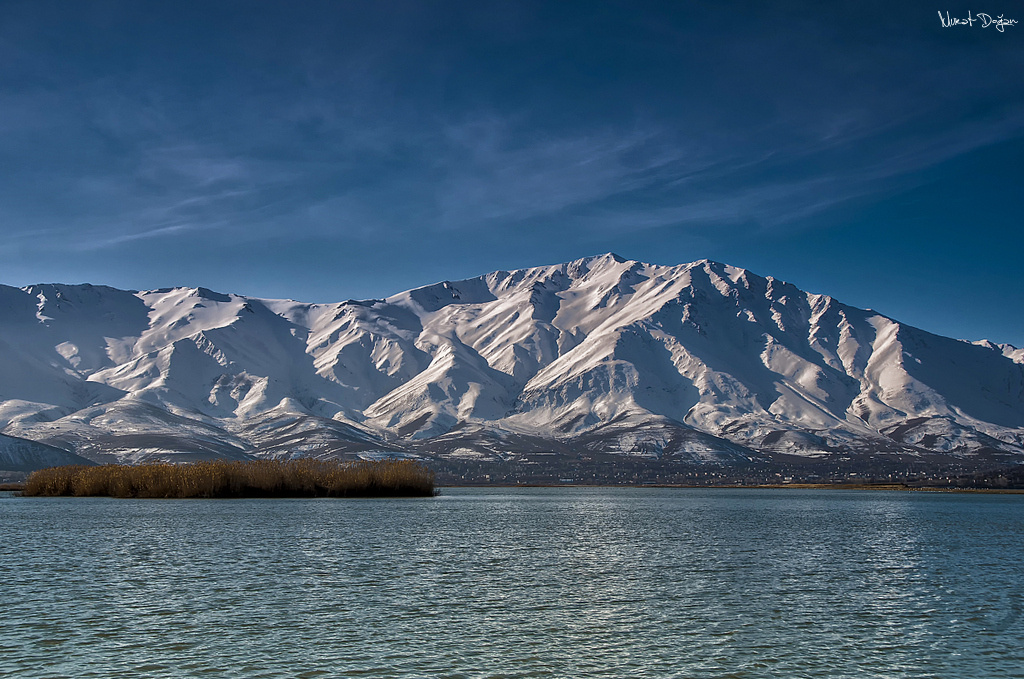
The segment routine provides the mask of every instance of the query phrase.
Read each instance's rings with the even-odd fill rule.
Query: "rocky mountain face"
[[[27,472],[43,467],[73,465],[92,465],[90,461],[61,449],[32,441],[4,435],[0,435],[0,470],[8,472]]]
[[[382,299],[323,304],[258,299],[186,288],[134,292],[87,285],[0,286],[0,431],[96,461],[405,454],[451,461],[493,462],[552,455],[573,459],[669,460],[690,465],[764,463],[781,460],[945,459],[981,464],[1024,461],[1024,351],[1007,345],[948,339],[748,271],[706,260],[678,266],[649,265],[609,255],[431,285]]]

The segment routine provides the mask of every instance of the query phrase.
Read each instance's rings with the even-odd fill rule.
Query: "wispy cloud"
[[[0,96],[0,163],[10,179],[0,190],[0,217],[11,243],[43,230],[65,235],[35,244],[39,249],[116,248],[135,241],[190,237],[198,231],[219,239],[259,238],[282,230],[306,238],[396,239],[546,223],[608,234],[674,225],[701,227],[742,223],[775,229],[854,198],[913,185],[922,171],[975,149],[1024,134],[1023,97],[984,67],[984,54],[942,55],[933,70],[924,67],[935,54],[920,35],[864,47],[862,34],[794,10],[781,17],[797,36],[782,40],[744,16],[723,30],[712,16],[699,28],[649,17],[643,41],[617,43],[615,31],[588,37],[580,32],[553,39],[531,19],[534,8],[511,17],[509,25],[472,19],[471,30],[489,30],[527,65],[533,57],[515,42],[525,30],[548,55],[532,72],[512,59],[469,60],[487,40],[469,32],[455,45],[432,43],[429,13],[402,14],[395,33],[376,41],[371,34],[330,42],[310,26],[295,34],[309,40],[278,46],[284,71],[248,74],[216,69],[207,79],[173,66],[59,77],[56,53],[22,42],[8,29],[4,54],[33,76]],[[599,43],[621,50],[636,76],[600,56]],[[598,86],[575,89],[573,78],[591,78]],[[831,43],[811,40],[822,29],[833,31]],[[959,91],[940,87],[947,77],[964,83]],[[602,81],[585,69],[613,69]],[[519,84],[523,96],[501,94]]]
[[[113,246],[134,241],[171,235],[176,235],[188,232],[209,228],[209,224],[182,223],[164,226],[143,231],[133,231],[109,238],[104,241],[82,245],[87,249],[91,248],[95,249],[105,247]]]

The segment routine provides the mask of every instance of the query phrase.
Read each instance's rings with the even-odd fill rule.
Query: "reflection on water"
[[[1020,618],[1024,580],[1024,497],[786,490],[446,489],[439,498],[402,500],[131,501],[0,497],[0,583],[0,674],[24,677],[196,676],[531,677],[591,676],[752,677],[764,676],[1019,677],[1024,663],[1024,622]]]

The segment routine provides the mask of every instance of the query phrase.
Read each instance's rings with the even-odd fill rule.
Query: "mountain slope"
[[[48,467],[81,464],[93,464],[90,461],[61,449],[36,442],[9,436],[0,435],[0,470],[18,472],[29,471]]]
[[[0,285],[0,432],[55,445],[96,460],[297,455],[375,454],[382,451],[498,459],[526,451],[594,452],[717,462],[762,460],[781,454],[832,460],[855,454],[1016,460],[1024,454],[1024,359],[1013,346],[947,339],[744,270],[706,260],[670,267],[631,261],[611,255],[430,285],[383,299],[320,305],[219,294],[202,288],[128,292],[97,286],[40,285],[19,289]]]

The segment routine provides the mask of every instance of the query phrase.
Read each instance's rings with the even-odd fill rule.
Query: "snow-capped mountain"
[[[517,453],[607,453],[701,461],[765,459],[784,454],[836,459],[855,454],[931,455],[1016,460],[1024,457],[1024,351],[1007,345],[948,339],[739,268],[704,260],[679,266],[650,265],[609,255],[431,285],[382,299],[328,304],[259,299],[187,288],[133,292],[87,285],[0,286],[0,432],[61,448],[95,461],[176,458],[402,453],[464,459],[491,459]]]
[[[94,463],[61,449],[36,442],[10,436],[0,435],[0,470],[9,471],[30,471],[43,467],[81,464],[90,465]]]

